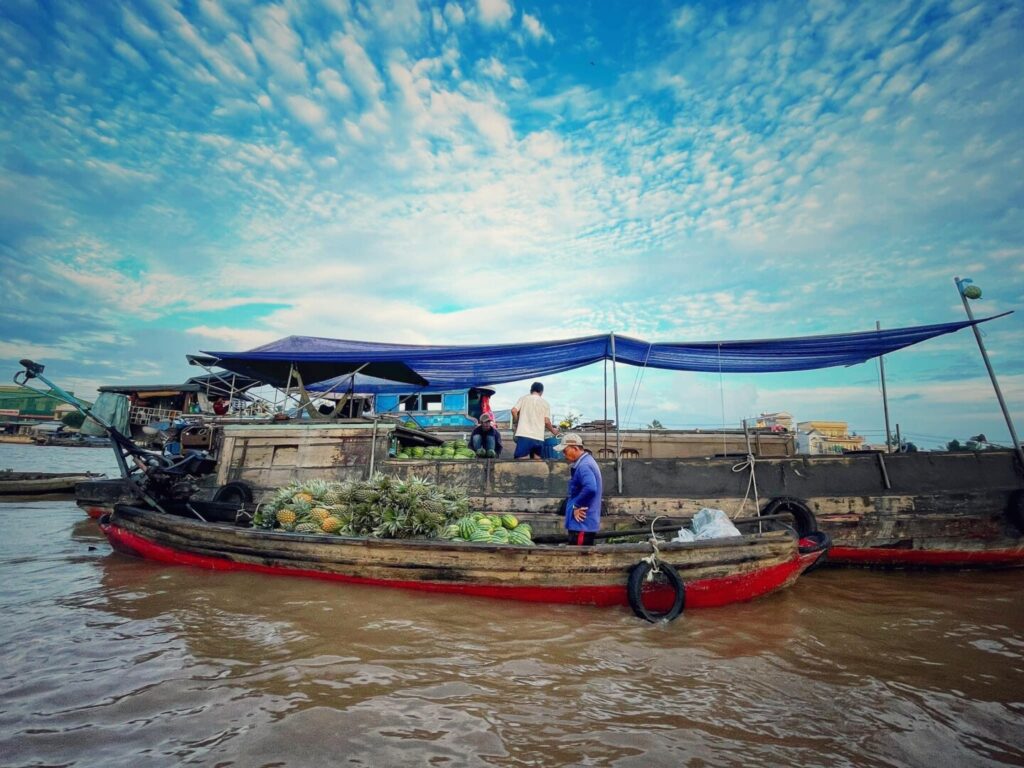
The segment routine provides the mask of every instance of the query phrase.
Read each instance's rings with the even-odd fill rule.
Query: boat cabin
[[[489,399],[496,392],[492,389],[481,387],[440,392],[413,392],[393,394],[375,394],[374,399],[374,408],[377,415],[392,415],[401,417],[405,421],[413,421],[419,428],[440,427],[465,427],[471,429],[475,427],[481,414],[486,410],[490,410]]]

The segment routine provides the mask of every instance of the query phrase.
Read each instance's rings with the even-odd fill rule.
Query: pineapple
[[[297,517],[295,511],[290,508],[284,508],[276,512],[276,520],[282,527],[291,526],[295,524]]]
[[[294,532],[302,534],[311,534],[320,533],[322,530],[320,526],[315,523],[309,522],[303,522],[295,525]]]
[[[330,484],[323,479],[315,478],[304,482],[303,491],[311,496],[314,501],[324,500],[330,489]]]
[[[331,533],[337,532],[341,527],[341,521],[337,518],[332,516],[328,516],[321,521],[321,528],[324,532]]]
[[[311,511],[312,518],[322,524],[324,520],[330,517],[330,512],[327,508],[321,507],[314,507]]]

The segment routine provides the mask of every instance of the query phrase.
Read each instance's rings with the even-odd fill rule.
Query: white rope
[[[642,365],[635,375],[634,384],[631,392],[629,405],[626,413],[625,426],[630,423],[631,417],[639,392],[642,381],[648,362],[650,353],[653,347],[653,342],[650,342]]]
[[[747,488],[743,499],[733,519],[738,519],[741,515],[752,490],[754,494],[755,514],[759,508],[759,496],[756,481],[756,474],[755,467],[756,461],[755,457],[752,453],[748,453],[745,461],[735,464],[732,468],[732,472],[741,472],[748,469],[750,473]]]
[[[638,562],[647,562],[650,566],[650,570],[646,577],[646,581],[652,581],[655,574],[659,572],[659,561],[660,551],[658,545],[658,540],[655,534],[654,529],[656,522],[664,515],[659,515],[651,521],[651,535],[649,542],[653,551],[648,557],[643,558]]]
[[[722,427],[721,428],[723,444],[723,455],[728,455],[725,430],[726,423],[724,391],[724,384],[722,367],[721,344],[717,345],[719,369],[720,396],[721,404]]]

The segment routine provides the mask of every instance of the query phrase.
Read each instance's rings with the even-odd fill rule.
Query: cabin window
[[[404,411],[416,411],[420,410],[419,405],[419,397],[416,395],[408,395],[401,398],[399,406],[399,410]]]
[[[436,411],[440,412],[442,409],[442,396],[439,394],[435,395],[421,395],[422,405],[422,410],[429,411]]]

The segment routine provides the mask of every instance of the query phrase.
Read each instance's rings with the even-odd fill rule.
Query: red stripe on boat
[[[1004,567],[1010,565],[1024,566],[1024,546],[1008,549],[976,550],[924,550],[885,548],[862,548],[833,546],[829,553],[829,562],[835,564],[885,565],[966,567],[991,565]]]
[[[242,571],[313,578],[357,584],[384,586],[424,591],[450,593],[533,602],[581,604],[604,606],[628,605],[625,574],[621,586],[540,587],[374,579],[305,569],[237,562],[228,559],[184,552],[160,545],[117,526],[108,524],[101,527],[114,549],[126,554],[166,563],[191,566],[221,571]],[[732,603],[748,601],[787,586],[824,553],[800,554],[783,563],[747,573],[713,579],[703,579],[686,583],[686,608],[716,607]],[[661,594],[645,594],[644,603],[653,610],[663,610],[671,604],[672,592],[667,586]]]

